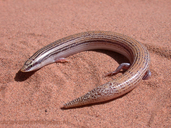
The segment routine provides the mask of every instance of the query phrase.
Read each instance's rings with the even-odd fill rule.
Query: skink
[[[135,40],[127,36],[118,33],[103,31],[92,31],[88,32],[85,32],[69,36],[58,40],[46,46],[39,50],[30,57],[25,63],[21,69],[22,72],[28,72],[36,70],[42,67],[51,63],[57,62],[66,61],[65,58],[76,53],[81,52],[86,50],[103,49],[114,51],[120,53],[128,58],[130,63],[122,63],[115,71],[106,75],[112,75],[118,73],[122,69],[126,69],[128,70],[115,79],[100,86],[92,90],[86,94],[76,99],[64,104],[62,108],[67,108],[78,107],[98,103],[114,99],[130,91],[143,79],[147,79],[151,76],[151,72],[148,70],[150,62],[150,57],[148,51],[142,44]]]

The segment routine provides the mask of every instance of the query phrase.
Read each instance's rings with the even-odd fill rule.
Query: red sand
[[[155,0],[151,1],[147,0],[122,0],[118,1],[106,0],[65,0],[61,1],[53,0],[24,0],[1,0],[0,3],[0,52],[0,120],[0,127],[76,127],[89,128],[98,127],[149,127],[158,128],[163,127],[167,128],[171,127],[171,82],[170,78],[171,70],[171,0]],[[151,57],[151,65],[150,69],[152,73],[151,79],[141,82],[133,91],[122,97],[103,104],[96,105],[73,109],[65,110],[59,108],[65,103],[84,94],[90,90],[116,77],[116,76],[104,78],[103,76],[108,72],[113,71],[123,59],[119,56],[110,52],[92,51],[79,53],[69,57],[69,63],[61,63],[49,65],[36,72],[23,74],[18,72],[26,60],[36,51],[46,45],[56,40],[69,35],[77,33],[94,30],[112,31],[124,34],[134,38],[143,43],[149,50]]]

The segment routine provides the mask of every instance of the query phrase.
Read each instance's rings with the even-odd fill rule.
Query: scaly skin
[[[146,48],[142,44],[135,40],[127,36],[120,34],[112,32],[102,31],[93,31],[87,32],[77,34],[63,38],[52,43],[39,50],[28,59],[25,63],[21,70],[23,72],[27,72],[36,70],[44,66],[54,62],[65,61],[65,57],[69,56],[76,53],[87,50],[98,49],[105,49],[114,51],[122,54],[128,58],[130,62],[129,69],[123,74],[114,80],[100,86],[96,88],[84,95],[76,99],[65,104],[62,108],[67,108],[78,107],[91,104],[107,101],[118,97],[132,90],[143,78],[147,78],[147,76],[151,75],[150,71],[148,70],[150,61],[150,57],[148,52]]]

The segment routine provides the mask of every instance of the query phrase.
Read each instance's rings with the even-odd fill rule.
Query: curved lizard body
[[[130,91],[143,79],[147,79],[151,74],[149,70],[148,71],[150,61],[150,57],[148,52],[146,48],[142,44],[135,40],[127,36],[120,34],[112,32],[102,31],[93,31],[89,32],[85,32],[69,36],[58,40],[50,44],[39,50],[29,58],[21,69],[22,72],[28,72],[36,70],[48,64],[56,62],[65,61],[65,58],[76,53],[81,52],[86,50],[103,49],[114,51],[119,53],[125,56],[129,59],[130,63],[124,63],[119,66],[114,72],[107,74],[110,75],[114,74],[120,71],[120,69],[129,69],[125,73],[115,79],[100,86],[92,90],[86,94],[76,99],[65,104],[62,108],[69,108],[82,106],[102,102],[107,101],[118,97]]]

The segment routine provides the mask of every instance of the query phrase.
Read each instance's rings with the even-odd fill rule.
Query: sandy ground
[[[87,128],[100,127],[105,127],[109,128],[118,127],[138,127],[167,128],[171,127],[171,65],[171,0],[121,0],[117,1],[107,0],[40,0],[0,0],[0,80],[0,127],[54,127],[70,128],[75,127]],[[150,69],[152,73],[151,79],[141,82],[133,91],[122,97],[103,104],[96,105],[73,109],[65,110],[59,108],[65,103],[84,94],[90,90],[117,77],[118,75],[104,78],[103,76],[107,73],[114,70],[120,62],[125,61],[121,56],[113,52],[101,51],[91,51],[79,53],[72,56],[68,57],[69,63],[59,63],[49,65],[33,73],[22,73],[18,72],[26,60],[35,52],[39,49],[56,40],[69,35],[77,33],[92,30],[113,31],[127,35],[143,43],[149,50],[151,57],[151,62]]]

